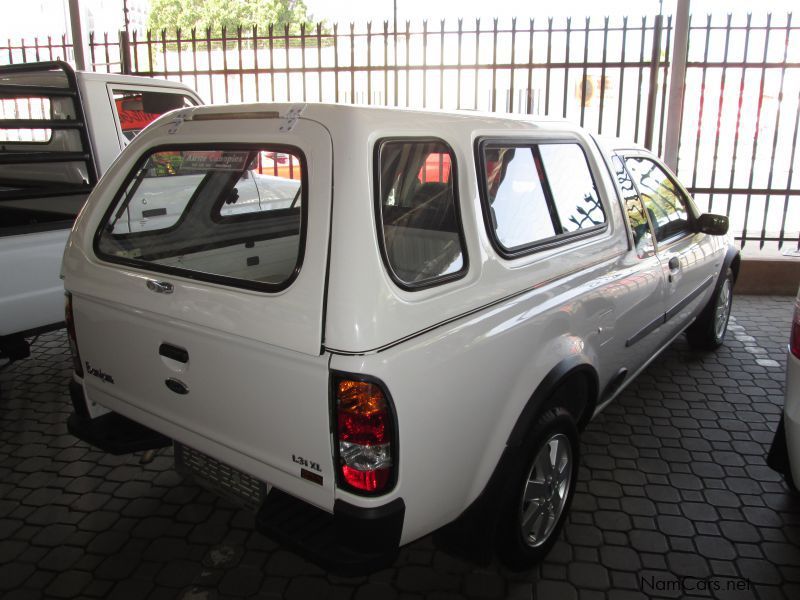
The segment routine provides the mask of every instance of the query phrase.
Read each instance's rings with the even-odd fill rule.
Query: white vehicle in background
[[[544,557],[558,536],[575,489],[579,460],[579,431],[684,330],[694,348],[715,349],[724,339],[740,257],[727,236],[727,218],[698,212],[688,193],[662,163],[648,151],[615,141],[605,142],[568,123],[348,106],[279,104],[198,107],[185,111],[181,124],[168,114],[135,139],[98,185],[75,224],[64,258],[67,319],[75,372],[70,388],[75,410],[67,425],[74,435],[110,453],[124,453],[174,445],[177,468],[257,512],[258,529],[333,570],[350,573],[390,564],[399,546],[441,528],[455,547],[497,554],[513,568],[526,568]],[[165,209],[166,218],[135,229],[125,215],[144,200]]]
[[[800,485],[800,292],[799,290],[795,303],[787,355],[784,410],[768,458],[768,462],[772,468],[783,474],[789,487],[797,492]]]
[[[126,193],[131,198],[126,203],[125,211],[114,217],[115,231],[131,233],[162,229],[176,224],[192,194],[205,176],[185,165],[172,165],[169,160],[180,158],[165,155],[162,164],[153,163],[149,168],[148,176],[142,178]],[[301,189],[300,181],[265,174],[257,159],[242,175],[241,179],[225,199],[220,209],[220,216],[224,217],[261,211],[290,208],[299,201]]]
[[[67,63],[57,61],[0,67],[0,283],[0,358],[17,359],[27,356],[29,350],[25,337],[63,326],[63,286],[58,274],[64,247],[75,217],[98,180],[134,136],[152,120],[172,109],[202,104],[197,94],[183,84],[131,76],[74,72]]]

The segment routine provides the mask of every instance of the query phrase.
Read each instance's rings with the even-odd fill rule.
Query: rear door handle
[[[672,271],[676,271],[680,269],[680,261],[678,257],[677,256],[673,256],[668,262],[668,266],[671,272]]]
[[[187,363],[189,359],[189,355],[187,350],[167,343],[162,343],[159,348],[159,354],[165,357],[181,363]]]

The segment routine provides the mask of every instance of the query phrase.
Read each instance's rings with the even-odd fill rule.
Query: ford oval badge
[[[178,394],[183,395],[188,394],[189,390],[186,384],[175,378],[170,378],[165,381],[166,386],[172,391]]]

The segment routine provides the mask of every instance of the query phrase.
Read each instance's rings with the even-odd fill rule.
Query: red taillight
[[[74,320],[71,294],[67,292],[65,295],[65,320],[69,341],[73,361],[74,371],[78,376],[83,377],[83,370],[80,357],[78,350],[76,333]]]
[[[350,467],[346,465],[342,465],[342,475],[347,484],[359,490],[371,492],[379,491],[385,488],[389,480],[390,472],[389,468],[362,471]]]
[[[340,379],[335,382],[337,437],[341,481],[354,490],[362,493],[375,494],[386,491],[392,479],[393,460],[394,426],[393,417],[387,397],[380,386],[376,383],[346,379]]]
[[[790,351],[795,357],[800,358],[800,297],[796,300],[790,337]]]

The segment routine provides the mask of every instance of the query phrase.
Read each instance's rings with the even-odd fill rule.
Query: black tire
[[[734,278],[733,272],[729,267],[709,302],[695,321],[686,331],[688,342],[691,347],[697,350],[716,350],[724,341],[732,305]]]
[[[523,570],[531,568],[545,557],[557,540],[571,505],[578,473],[579,453],[578,432],[571,413],[561,408],[556,408],[545,413],[528,434],[520,447],[519,466],[505,487],[496,506],[498,517],[496,545],[497,554],[505,565],[514,570]],[[540,461],[546,455],[551,470],[555,463],[556,471],[550,471],[553,481],[549,481]],[[526,491],[542,495],[530,500],[526,499]],[[557,467],[566,455],[567,461],[562,470]]]

